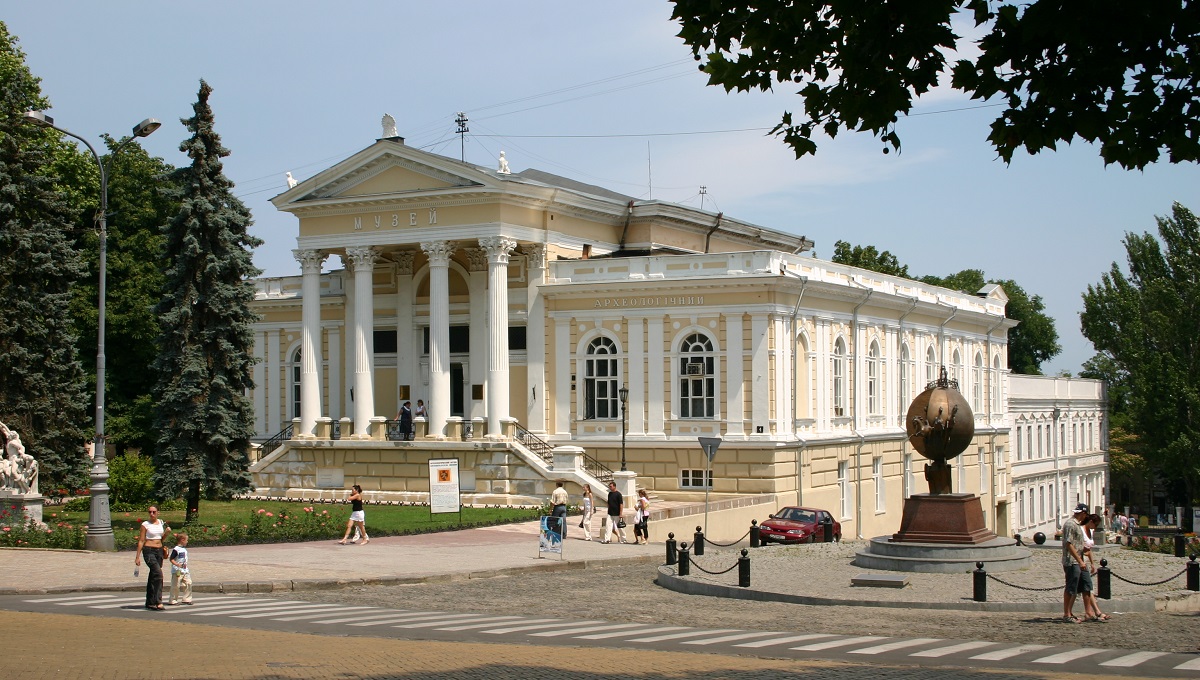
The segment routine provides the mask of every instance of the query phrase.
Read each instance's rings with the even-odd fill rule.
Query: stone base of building
[[[14,525],[31,520],[39,526],[44,526],[43,513],[44,498],[39,494],[10,494],[0,491],[0,508],[8,512],[0,524]]]
[[[1031,551],[1018,547],[1014,539],[997,537],[979,544],[946,544],[903,542],[895,542],[888,535],[872,538],[867,547],[856,554],[853,564],[862,568],[919,573],[965,573],[974,571],[977,562],[982,562],[989,573],[1013,571],[1029,568],[1031,561]]]
[[[963,544],[979,545],[997,538],[994,532],[986,527],[980,499],[972,494],[915,494],[905,500],[900,529],[891,537],[890,541],[901,543],[905,542]]]

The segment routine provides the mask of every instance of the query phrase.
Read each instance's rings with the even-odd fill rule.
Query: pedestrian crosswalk
[[[430,610],[401,610],[375,606],[319,603],[254,596],[218,595],[199,597],[192,606],[169,606],[162,614],[145,612],[143,596],[123,592],[2,598],[0,608],[153,617],[220,623],[223,618],[232,625],[261,626],[300,632],[356,630],[371,634],[459,640],[469,636],[506,642],[508,638],[551,644],[624,644],[661,649],[702,649],[742,654],[749,650],[781,657],[806,658],[813,655],[851,660],[881,659],[896,662],[979,665],[983,662],[1010,667],[1031,665],[1068,667],[1078,673],[1087,665],[1096,672],[1132,672],[1182,677],[1200,676],[1200,662],[1194,655],[1087,647],[952,640],[938,638],[697,628],[656,623],[640,623]]]

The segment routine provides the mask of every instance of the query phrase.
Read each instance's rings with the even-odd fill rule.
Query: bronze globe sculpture
[[[948,380],[946,372],[942,367],[938,380],[929,384],[926,390],[916,397],[908,409],[906,420],[909,439],[914,449],[933,463],[925,465],[925,475],[931,495],[949,494],[953,492],[948,461],[958,456],[970,445],[974,434],[974,416],[966,400],[958,390],[957,381]]]

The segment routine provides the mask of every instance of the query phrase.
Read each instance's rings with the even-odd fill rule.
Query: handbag
[[[623,518],[619,518],[617,521],[617,527],[620,529],[626,528],[627,524]]]
[[[584,526],[584,522],[585,521],[581,520],[578,526],[580,527],[578,528],[583,528]]]

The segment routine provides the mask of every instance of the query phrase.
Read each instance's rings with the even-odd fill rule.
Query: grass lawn
[[[163,511],[159,516],[175,531],[187,531],[191,545],[212,545],[298,541],[339,538],[343,535],[350,510],[349,504],[313,504],[297,502],[236,500],[231,502],[201,501],[199,520],[191,525],[184,525],[185,510]],[[431,514],[427,506],[396,506],[367,504],[366,509],[366,524],[371,537],[442,531],[532,520],[541,515],[543,510],[535,508],[463,508],[461,514]],[[141,522],[149,515],[142,512],[112,512],[112,524],[118,550],[135,549]],[[88,512],[69,512],[51,507],[46,508],[46,521],[86,525]]]

